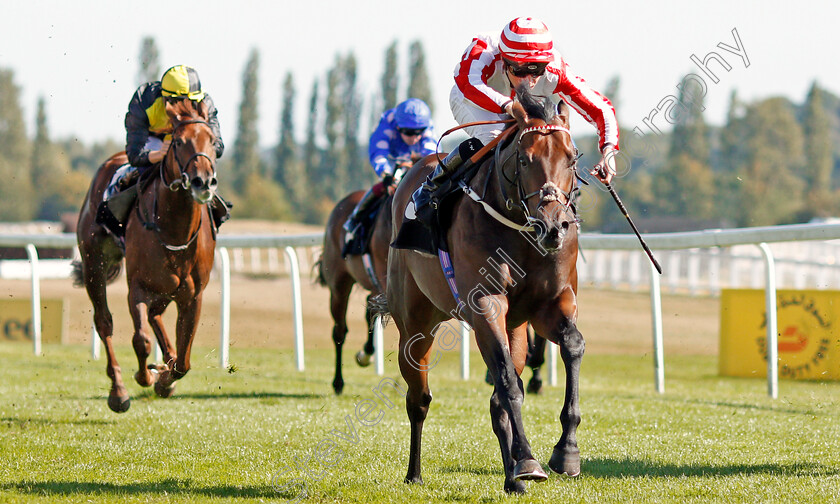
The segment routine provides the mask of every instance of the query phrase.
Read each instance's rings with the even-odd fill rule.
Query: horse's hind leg
[[[584,338],[573,323],[569,322],[560,332],[560,340],[561,354],[565,368],[566,377],[564,405],[560,416],[562,428],[561,438],[555,446],[548,466],[555,472],[572,476],[577,476],[580,472],[580,455],[576,440],[576,431],[581,419],[579,403],[579,375],[580,365],[585,347]]]
[[[362,350],[359,351],[355,356],[357,364],[362,367],[366,367],[370,365],[372,356],[375,351],[373,339],[374,337],[374,314],[371,305],[371,299],[375,294],[368,294],[366,301],[366,310],[365,314],[368,332],[367,340]]]
[[[106,260],[103,255],[83,252],[82,269],[85,287],[94,309],[94,324],[98,334],[105,347],[107,358],[106,373],[112,382],[108,400],[108,405],[111,410],[118,413],[126,412],[130,407],[130,399],[122,379],[121,370],[116,358],[112,343],[113,327],[112,315],[108,307],[106,288],[107,272],[113,265]]]
[[[545,364],[545,355],[547,340],[529,329],[529,344],[530,354],[527,361],[527,365],[532,371],[532,376],[526,389],[528,393],[539,394],[542,392],[543,381],[541,377],[541,372],[540,368]]]
[[[354,281],[349,274],[341,274],[330,283],[330,305],[331,315],[334,321],[332,337],[336,352],[335,373],[332,385],[335,393],[338,395],[342,393],[344,386],[344,381],[342,373],[342,351],[347,332],[346,313],[350,294]]]

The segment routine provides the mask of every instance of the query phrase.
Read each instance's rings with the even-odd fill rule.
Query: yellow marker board
[[[31,301],[27,299],[8,299],[0,301],[0,341],[32,341],[32,312]],[[41,325],[42,343],[64,343],[68,322],[65,312],[63,299],[45,299],[41,298]]]
[[[778,366],[780,378],[840,380],[840,291],[800,290],[777,290]],[[721,294],[721,320],[719,370],[723,376],[767,377],[766,346],[766,316],[764,291],[755,289],[724,289]]]

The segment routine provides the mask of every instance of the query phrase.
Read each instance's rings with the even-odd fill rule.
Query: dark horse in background
[[[334,323],[332,337],[336,351],[336,361],[335,374],[332,386],[336,394],[341,394],[344,386],[342,371],[342,350],[348,331],[346,317],[350,293],[354,284],[358,283],[361,287],[370,292],[366,304],[366,319],[368,330],[368,337],[363,349],[356,354],[356,360],[359,365],[366,366],[370,364],[370,359],[374,352],[373,333],[373,315],[370,301],[373,296],[384,294],[387,283],[387,261],[391,228],[391,214],[390,207],[393,195],[388,195],[379,203],[380,207],[373,223],[373,228],[368,247],[373,276],[368,273],[361,255],[348,255],[345,260],[342,256],[345,239],[344,224],[365,192],[360,190],[352,193],[341,200],[332,211],[327,221],[322,254],[317,264],[319,282],[330,289],[330,310]]]
[[[138,360],[137,383],[145,387],[153,385],[158,396],[169,397],[176,381],[190,370],[190,354],[202,303],[202,293],[208,282],[213,263],[216,240],[214,227],[207,203],[213,199],[216,187],[214,135],[207,121],[206,104],[187,100],[166,104],[166,110],[172,125],[172,144],[163,161],[148,172],[150,176],[139,182],[137,203],[127,222],[124,253],[103,227],[94,220],[104,192],[115,171],[128,161],[124,152],[112,156],[99,169],[94,177],[80,213],[77,236],[81,260],[75,265],[74,275],[77,285],[84,285],[94,307],[94,325],[107,351],[107,374],[112,382],[107,405],[115,412],[126,412],[130,406],[130,401],[114,351],[112,316],[107,304],[106,284],[114,280],[121,269],[121,260],[125,257],[129,308],[134,324],[133,346]],[[164,328],[162,314],[173,300],[177,307],[176,346],[172,344]],[[152,349],[153,335],[162,349],[165,364],[147,366],[146,361]]]
[[[435,326],[456,314],[472,326],[480,351],[495,384],[490,403],[492,426],[499,442],[504,469],[504,490],[513,493],[525,492],[524,480],[544,481],[548,476],[533,455],[525,433],[521,411],[524,393],[520,375],[526,360],[526,327],[529,322],[537,333],[560,346],[566,374],[565,400],[560,416],[562,433],[548,464],[553,471],[576,477],[580,471],[580,458],[575,433],[580,420],[578,391],[580,362],[584,351],[584,339],[574,324],[577,317],[577,228],[572,196],[576,185],[575,150],[568,128],[568,117],[557,114],[551,102],[541,103],[520,86],[513,109],[517,129],[512,140],[497,149],[495,155],[482,162],[468,187],[489,208],[466,196],[453,202],[452,222],[445,234],[454,274],[454,284],[465,302],[458,306],[443,273],[438,257],[409,250],[392,248],[389,254],[387,304],[400,333],[399,367],[408,387],[406,401],[411,434],[407,482],[421,483],[421,442],[423,425],[432,399],[427,376]],[[393,205],[393,236],[398,236],[411,195],[435,165],[427,159],[410,169],[395,193]],[[487,267],[490,258],[497,262],[498,269]],[[512,229],[509,225],[525,226],[525,230]]]

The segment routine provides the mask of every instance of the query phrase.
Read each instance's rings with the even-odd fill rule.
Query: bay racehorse
[[[366,191],[356,191],[343,198],[332,211],[327,221],[322,254],[317,264],[319,282],[330,289],[330,312],[334,322],[332,337],[336,352],[335,374],[332,386],[336,394],[341,394],[344,386],[342,371],[342,349],[348,332],[346,314],[350,295],[353,285],[357,284],[369,292],[366,303],[366,318],[368,330],[368,337],[363,349],[356,354],[356,362],[362,366],[368,366],[374,352],[373,333],[373,315],[370,301],[373,296],[384,294],[386,284],[387,262],[391,228],[391,194],[385,197],[374,221],[372,234],[369,245],[370,257],[366,259],[361,255],[347,255],[346,259],[341,256],[346,234],[343,226]]]
[[[165,104],[172,126],[172,144],[162,162],[150,170],[150,177],[139,182],[137,202],[127,221],[124,252],[102,226],[95,222],[96,213],[104,192],[115,171],[128,161],[125,153],[119,153],[106,160],[95,175],[81,210],[77,233],[80,260],[74,267],[75,283],[84,285],[93,305],[95,327],[106,349],[107,359],[106,372],[112,382],[107,404],[114,412],[126,412],[130,406],[130,401],[114,351],[112,316],[106,299],[106,284],[116,278],[124,255],[128,289],[128,303],[134,326],[133,345],[138,360],[137,383],[145,387],[153,385],[158,396],[170,397],[175,383],[189,371],[191,347],[196,330],[202,302],[202,293],[207,284],[213,263],[216,238],[212,220],[207,203],[214,198],[216,183],[214,136],[207,122],[206,104],[189,100]],[[164,328],[162,314],[173,300],[177,307],[176,346],[172,344]],[[152,349],[153,335],[161,347],[165,364],[147,366],[146,361]]]
[[[548,476],[533,455],[525,433],[521,411],[524,393],[520,374],[526,362],[526,326],[531,323],[536,333],[559,345],[566,372],[565,399],[560,418],[562,433],[548,464],[553,471],[575,477],[581,471],[576,431],[580,418],[578,391],[580,366],[585,341],[575,325],[577,314],[577,220],[574,209],[576,182],[576,151],[569,131],[568,116],[556,114],[556,107],[532,97],[525,88],[518,88],[513,107],[515,127],[511,142],[500,142],[494,156],[482,162],[465,191],[471,197],[461,197],[452,205],[452,222],[445,234],[451,261],[450,276],[442,272],[443,259],[411,250],[391,248],[389,256],[387,304],[400,333],[399,366],[407,385],[406,403],[410,427],[410,451],[406,482],[421,482],[421,441],[423,425],[432,399],[427,377],[435,327],[454,315],[472,325],[480,351],[495,384],[490,403],[492,425],[500,445],[507,493],[524,493],[524,480],[544,481]],[[397,237],[412,193],[432,170],[435,162],[427,158],[409,170],[396,192],[392,206],[393,236]]]

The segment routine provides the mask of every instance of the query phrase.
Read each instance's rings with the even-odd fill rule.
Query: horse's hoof
[[[579,450],[564,452],[560,447],[555,447],[553,451],[552,456],[549,462],[549,468],[553,471],[559,474],[571,477],[577,477],[580,473],[580,457]]]
[[[539,395],[542,393],[543,381],[533,378],[529,382],[527,388],[527,393]]]
[[[149,380],[146,380],[146,370],[138,370],[134,376],[135,380],[139,385],[144,387],[148,387],[156,383],[159,378],[159,372],[156,366],[152,365],[148,365],[148,372]]]
[[[334,381],[332,385],[335,393],[337,395],[341,395],[343,391],[344,386],[344,382],[342,381]]]
[[[419,475],[415,476],[406,476],[405,480],[405,483],[410,484],[415,484],[422,485],[423,483],[422,477]]]
[[[510,483],[506,481],[504,487],[504,491],[509,494],[513,494],[522,495],[526,493],[526,487],[523,481],[514,481]]]
[[[109,395],[109,397],[107,402],[109,407],[113,412],[120,413],[124,413],[128,411],[130,407],[130,399],[127,395],[125,396],[113,395]]]
[[[515,480],[527,480],[540,482],[545,481],[548,477],[539,462],[532,458],[521,460],[514,466],[513,475]]]
[[[175,382],[168,386],[163,385],[160,380],[156,380],[154,386],[155,394],[162,398],[167,398],[171,397],[174,392]]]
[[[366,367],[370,365],[372,358],[372,356],[364,352],[364,350],[360,350],[355,356],[357,364],[361,367]]]

